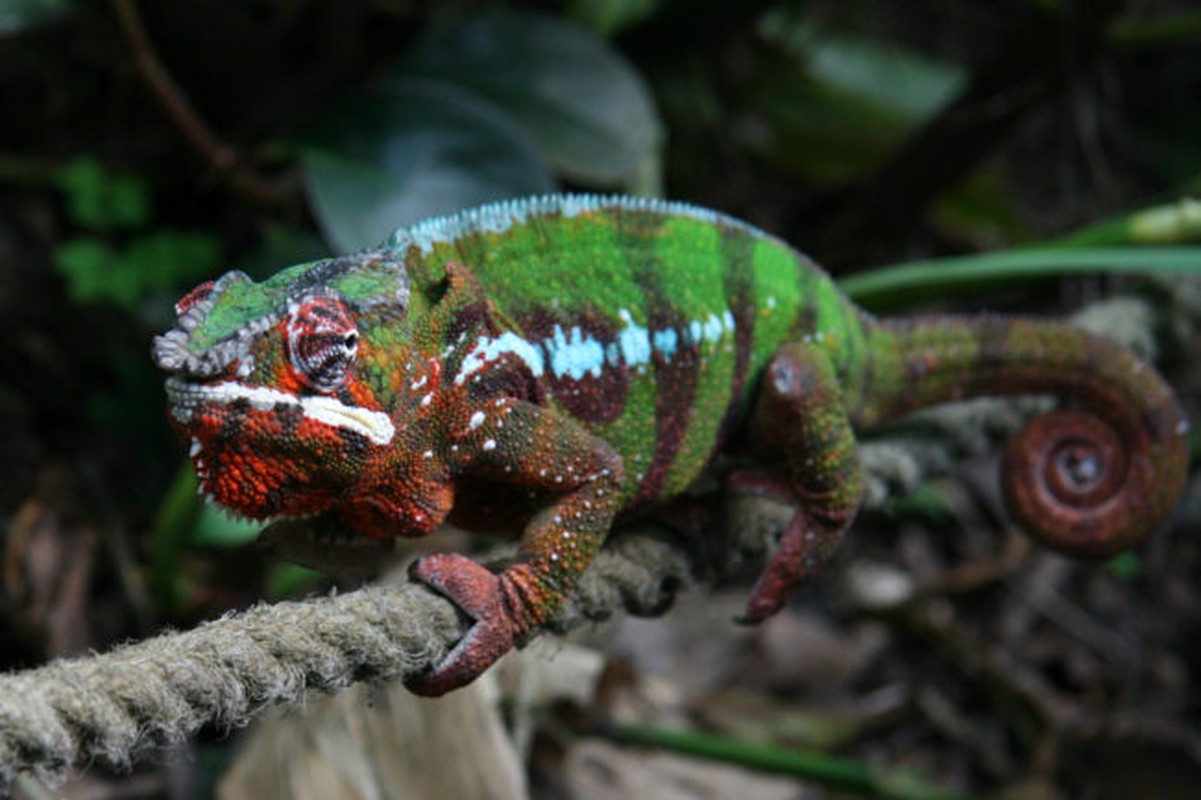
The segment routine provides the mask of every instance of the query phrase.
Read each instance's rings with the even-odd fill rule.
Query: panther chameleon
[[[734,218],[685,203],[634,198],[558,195],[495,204],[399,229],[379,248],[289,268],[258,284],[237,271],[199,286],[178,302],[176,328],[155,340],[153,356],[166,371],[170,420],[187,445],[202,491],[217,504],[253,519],[330,514],[352,531],[372,537],[419,536],[448,521],[482,533],[521,537],[515,559],[497,574],[459,554],[430,554],[414,562],[412,573],[472,617],[472,627],[434,670],[410,682],[415,691],[433,696],[464,685],[551,617],[587,567],[615,521],[683,494],[727,448],[744,448],[759,465],[728,480],[738,490],[784,496],[796,511],[751,593],[744,619],[757,622],[779,610],[796,586],[816,572],[853,522],[864,487],[855,434],[913,409],[979,395],[1052,394],[1061,406],[1032,420],[1007,445],[1002,471],[1004,494],[1013,518],[1036,538],[1068,554],[1100,558],[1132,546],[1167,519],[1183,487],[1187,465],[1187,423],[1173,392],[1153,368],[1110,341],[1055,322],[988,315],[877,320],[849,302],[825,273],[786,243]]]

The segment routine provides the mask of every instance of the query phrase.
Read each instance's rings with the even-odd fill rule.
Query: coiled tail
[[[1110,340],[1058,323],[1031,319],[986,316],[978,317],[931,317],[871,324],[875,357],[853,416],[856,426],[870,426],[888,418],[942,402],[989,395],[1055,395],[1061,401],[1058,409],[1032,418],[1008,444],[1004,453],[1002,483],[1010,514],[1025,530],[1049,546],[1072,556],[1105,557],[1133,546],[1167,521],[1186,482],[1188,461],[1187,421],[1171,388],[1153,367]]]

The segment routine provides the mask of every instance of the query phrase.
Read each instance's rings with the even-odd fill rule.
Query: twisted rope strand
[[[261,605],[181,633],[168,633],[97,656],[54,662],[41,668],[0,677],[0,787],[9,785],[19,770],[32,769],[39,778],[54,780],[73,765],[96,761],[123,768],[141,751],[182,741],[207,723],[227,728],[242,725],[264,706],[295,701],[305,690],[338,691],[361,679],[389,679],[418,671],[439,660],[463,632],[459,616],[448,602],[419,585],[376,586],[306,601]]]

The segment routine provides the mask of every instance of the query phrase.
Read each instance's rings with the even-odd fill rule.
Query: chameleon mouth
[[[373,443],[381,446],[390,444],[395,435],[395,427],[388,415],[383,412],[347,405],[332,397],[324,396],[299,396],[268,387],[249,386],[232,381],[210,384],[191,383],[177,377],[171,377],[165,382],[173,417],[182,424],[188,424],[197,408],[204,404],[228,405],[243,400],[258,411],[272,411],[282,406],[286,408],[299,408],[305,417],[319,423],[360,434]]]

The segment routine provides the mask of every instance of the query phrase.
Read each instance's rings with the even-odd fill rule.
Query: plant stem
[[[802,777],[832,788],[851,791],[888,800],[967,800],[967,796],[932,787],[908,773],[880,771],[862,762],[828,756],[824,754],[745,742],[722,736],[693,732],[674,731],[655,727],[634,725],[609,728],[605,733],[618,742],[658,747],[698,757],[735,763],[750,768]]]
[[[273,188],[252,172],[240,167],[233,148],[221,141],[205,122],[162,64],[150,41],[140,15],[133,0],[112,0],[114,11],[130,47],[139,71],[163,109],[191,146],[211,169],[227,177],[235,188],[258,202],[271,204],[277,195]]]

